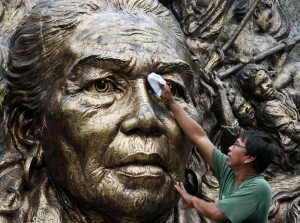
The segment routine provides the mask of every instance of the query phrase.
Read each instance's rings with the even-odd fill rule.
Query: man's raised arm
[[[161,98],[168,106],[174,115],[176,120],[183,131],[188,137],[196,146],[198,151],[206,163],[208,163],[211,168],[212,166],[212,151],[214,146],[203,129],[194,119],[189,116],[186,112],[174,99],[169,87],[166,84],[165,86],[161,86],[162,92]]]

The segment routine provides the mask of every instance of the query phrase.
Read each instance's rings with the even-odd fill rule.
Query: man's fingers
[[[176,182],[176,184],[174,186],[179,193],[184,192],[184,191],[181,186],[179,182]]]
[[[178,192],[181,192],[182,190],[179,184],[175,184],[174,186]]]
[[[189,198],[190,196],[186,191],[183,183],[181,182],[176,182],[174,186],[177,191],[179,192],[182,197],[183,201],[181,208],[184,209],[193,208],[193,205],[189,202]]]
[[[183,196],[185,196],[187,193],[185,189],[184,184],[181,182],[176,182],[176,184],[174,186],[177,191]]]
[[[183,183],[181,182],[180,181],[180,186],[182,190],[186,191]]]

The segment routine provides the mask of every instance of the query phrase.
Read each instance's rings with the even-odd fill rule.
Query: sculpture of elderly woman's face
[[[45,127],[41,141],[44,150],[45,162],[54,183],[73,197],[80,206],[109,215],[124,216],[128,218],[150,218],[165,212],[177,204],[179,197],[173,189],[174,180],[183,180],[184,171],[191,148],[191,144],[183,134],[171,113],[156,95],[151,90],[146,80],[147,75],[152,72],[160,73],[172,87],[175,97],[191,116],[197,119],[197,113],[191,102],[190,93],[187,86],[191,86],[192,76],[186,52],[172,31],[154,18],[143,13],[133,12],[116,12],[112,11],[91,15],[80,24],[62,47],[72,59],[72,64],[65,75],[56,82],[49,91],[44,104],[45,118]]]

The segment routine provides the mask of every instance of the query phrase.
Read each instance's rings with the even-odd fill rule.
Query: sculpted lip
[[[145,164],[144,165],[140,164],[131,164],[133,165],[129,165],[121,167],[115,169],[115,171],[119,174],[130,177],[137,177],[155,178],[160,177],[158,178],[165,176],[165,172],[160,166]]]
[[[274,90],[272,89],[267,89],[264,93],[265,95],[270,96],[274,95]]]
[[[133,177],[146,177],[153,178],[165,176],[165,175],[168,171],[165,162],[164,162],[162,157],[157,153],[149,154],[142,153],[138,153],[136,154],[130,155],[121,160],[117,165],[115,165],[113,169],[119,174],[126,176]]]

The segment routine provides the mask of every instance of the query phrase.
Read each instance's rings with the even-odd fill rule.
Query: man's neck
[[[247,169],[238,170],[234,171],[235,175],[235,184],[238,185],[239,185],[244,181],[254,176],[259,175],[251,168],[252,169],[248,168],[245,168]]]

